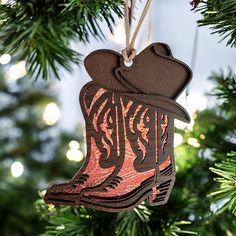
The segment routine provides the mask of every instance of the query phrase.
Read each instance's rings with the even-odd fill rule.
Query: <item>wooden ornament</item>
[[[48,189],[44,199],[46,203],[57,205],[69,205],[74,206],[83,205],[100,210],[112,212],[118,212],[132,209],[147,199],[150,205],[161,205],[167,202],[175,180],[175,167],[173,149],[174,117],[189,123],[190,119],[185,109],[175,101],[180,94],[190,81],[192,74],[191,69],[184,63],[174,58],[169,47],[165,44],[156,43],[149,46],[134,58],[132,66],[128,67],[124,63],[122,55],[111,50],[98,50],[90,54],[85,60],[85,66],[93,81],[86,84],[80,94],[80,102],[86,123],[87,157],[83,166],[70,182],[52,186]]]

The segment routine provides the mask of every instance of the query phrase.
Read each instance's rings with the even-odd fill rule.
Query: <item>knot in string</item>
[[[126,48],[122,50],[122,54],[125,62],[130,63],[135,57],[137,53],[137,51],[134,47],[136,39],[141,27],[144,20],[146,16],[151,3],[151,0],[147,0],[146,4],[139,20],[136,28],[130,42],[130,26],[131,25],[129,19],[129,8],[128,4],[129,0],[124,0],[124,6],[125,26],[126,44]],[[132,21],[133,16],[133,12],[135,1],[133,0],[134,1],[132,6],[130,18]]]
[[[137,53],[137,50],[133,48],[133,49],[128,50],[127,48],[126,48],[122,50],[122,55],[124,59],[124,61],[129,63],[132,62],[135,57]]]

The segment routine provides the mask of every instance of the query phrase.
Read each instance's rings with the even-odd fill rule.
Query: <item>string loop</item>
[[[128,51],[126,47],[125,49],[122,50],[122,55],[124,59],[124,61],[130,63],[128,62],[132,62],[132,61],[135,57],[137,53],[137,50],[133,48]]]
[[[144,20],[146,16],[151,3],[151,0],[147,0],[144,9],[138,22],[137,26],[131,39],[130,41],[130,26],[131,24],[129,18],[130,18],[132,22],[134,5],[131,7],[131,16],[129,16],[129,5],[128,7],[129,0],[124,0],[124,8],[125,22],[125,26],[126,44],[126,48],[122,50],[122,54],[125,61],[126,62],[128,63],[132,61],[136,55],[137,54],[137,50],[134,48],[136,39]]]

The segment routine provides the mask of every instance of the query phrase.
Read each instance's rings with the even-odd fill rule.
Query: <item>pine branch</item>
[[[213,73],[211,77],[209,79],[217,83],[217,86],[213,90],[211,93],[211,95],[216,96],[218,100],[222,101],[222,105],[221,106],[224,110],[231,111],[235,111],[236,109],[236,76],[231,69],[229,69],[227,74],[225,75],[223,71]]]
[[[55,77],[60,80],[60,75],[58,71],[60,66],[69,71],[71,71],[73,64],[79,64],[81,54],[70,48],[70,44],[71,40],[78,40],[85,43],[89,41],[90,35],[96,38],[104,39],[104,35],[100,27],[100,22],[105,21],[111,31],[115,22],[113,12],[120,17],[123,15],[120,8],[121,0],[111,1],[112,0],[87,1],[75,0],[67,1],[61,0],[57,1],[49,0],[32,0],[28,1],[18,0],[14,1],[12,0],[5,4],[0,4],[0,44],[2,53],[9,53],[21,60],[26,60],[29,73],[33,75],[36,79],[41,77],[47,79]]]
[[[175,222],[171,224],[169,224],[167,228],[164,231],[164,235],[167,236],[177,236],[181,234],[192,235],[197,235],[197,232],[182,229],[182,227],[186,225],[190,225],[192,223],[188,221],[178,221],[180,222]]]
[[[69,17],[73,23],[74,21],[73,29],[78,35],[80,41],[85,42],[89,41],[89,37],[88,31],[93,37],[97,37],[103,40],[104,35],[98,21],[105,21],[111,32],[114,32],[112,27],[115,23],[115,19],[112,13],[116,13],[114,14],[122,18],[123,14],[120,7],[122,2],[121,0],[101,0],[97,1],[89,0],[69,0],[67,4],[65,4],[65,8],[62,13]],[[77,27],[77,22],[80,22],[80,28]]]
[[[45,109],[49,103],[58,103],[50,88],[49,84],[42,81],[34,83],[26,78],[22,78],[15,81],[10,81],[5,78],[2,66],[0,66],[0,128],[1,132],[0,137],[0,158],[1,162],[0,167],[0,210],[1,208],[0,219],[1,235],[38,235],[44,228],[43,223],[39,221],[33,205],[38,197],[37,191],[55,179],[69,178],[71,173],[76,171],[79,163],[75,163],[67,160],[65,156],[68,149],[68,145],[71,140],[76,140],[83,146],[83,135],[78,137],[79,132],[75,135],[62,132],[54,125],[49,126],[43,116]],[[17,168],[13,171],[11,168],[14,162],[20,162],[23,168],[22,174],[16,178]]]
[[[218,177],[214,179],[217,183],[220,183],[220,188],[216,191],[214,192],[209,195],[212,199],[218,206],[217,214],[218,213],[219,214],[223,212],[228,209],[230,211],[235,215],[236,215],[236,152],[232,152],[227,159],[227,160],[223,161],[219,164],[215,164],[216,168],[210,168],[211,171],[219,176],[220,177]]]
[[[198,21],[200,27],[201,26],[209,26],[213,30],[213,34],[219,33],[220,37],[221,37],[221,41],[227,39],[227,45],[229,45],[233,47],[236,47],[236,13],[235,15],[236,9],[236,0],[209,0],[205,1],[201,1],[201,2],[200,6],[198,1],[196,6],[198,6],[195,11],[200,11],[203,17],[204,18]]]
[[[44,200],[38,200],[36,203],[36,208],[42,220],[47,221],[46,232],[40,236],[49,236],[56,235],[60,236],[89,235],[93,236],[98,235],[107,235],[108,231],[112,236],[114,233],[116,214],[109,213],[96,211],[82,206],[76,207],[78,208],[72,207],[67,207],[63,206],[55,207],[51,205],[45,205]]]
[[[125,212],[118,214],[116,226],[116,230],[115,235],[120,236],[141,236],[146,235],[144,236],[149,236],[153,235],[149,226],[148,223],[150,221],[149,217],[151,214],[150,210],[144,205],[142,204],[138,206],[138,207],[131,211]]]
[[[163,225],[160,229],[155,227],[155,231],[151,230],[149,223],[150,223],[151,210],[142,204],[133,210],[116,214],[107,213],[89,209],[82,206],[76,208],[72,207],[64,207],[66,206],[55,207],[51,205],[45,205],[43,200],[38,200],[35,205],[41,219],[46,221],[50,224],[46,228],[46,232],[40,236],[51,236],[56,235],[60,236],[89,235],[93,236],[98,235],[104,236],[108,235],[115,236],[151,236],[164,235],[168,236],[172,235],[175,236],[183,234],[195,235],[196,233],[192,231],[183,229],[184,225],[188,225],[192,222],[183,221],[173,222],[170,224],[165,224],[167,223],[162,221]]]

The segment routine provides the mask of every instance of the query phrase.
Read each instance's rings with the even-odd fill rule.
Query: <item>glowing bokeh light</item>
[[[4,65],[9,63],[11,60],[11,56],[8,54],[4,54],[0,56],[0,64]]]
[[[49,103],[46,107],[44,112],[43,117],[44,120],[47,125],[54,125],[59,119],[61,115],[61,113],[58,107],[55,103]]]
[[[14,162],[11,166],[11,172],[12,176],[16,178],[20,177],[23,173],[24,171],[24,167],[22,163],[20,162]]]
[[[66,154],[68,160],[72,161],[79,162],[83,159],[83,154],[81,150],[75,149],[69,149]]]
[[[203,134],[201,134],[200,137],[201,140],[205,140],[206,136]]]
[[[79,141],[78,143],[76,140],[71,140],[73,141],[70,141],[69,145],[70,149],[79,149],[80,147]]]
[[[0,3],[1,4],[3,5],[8,3],[9,0],[1,0]]]
[[[188,144],[192,146],[197,148],[201,146],[200,145],[197,139],[195,138],[188,138]]]
[[[11,66],[7,74],[8,78],[10,79],[8,80],[16,80],[24,77],[27,73],[26,67],[26,63],[25,61],[21,61],[16,64]]]

